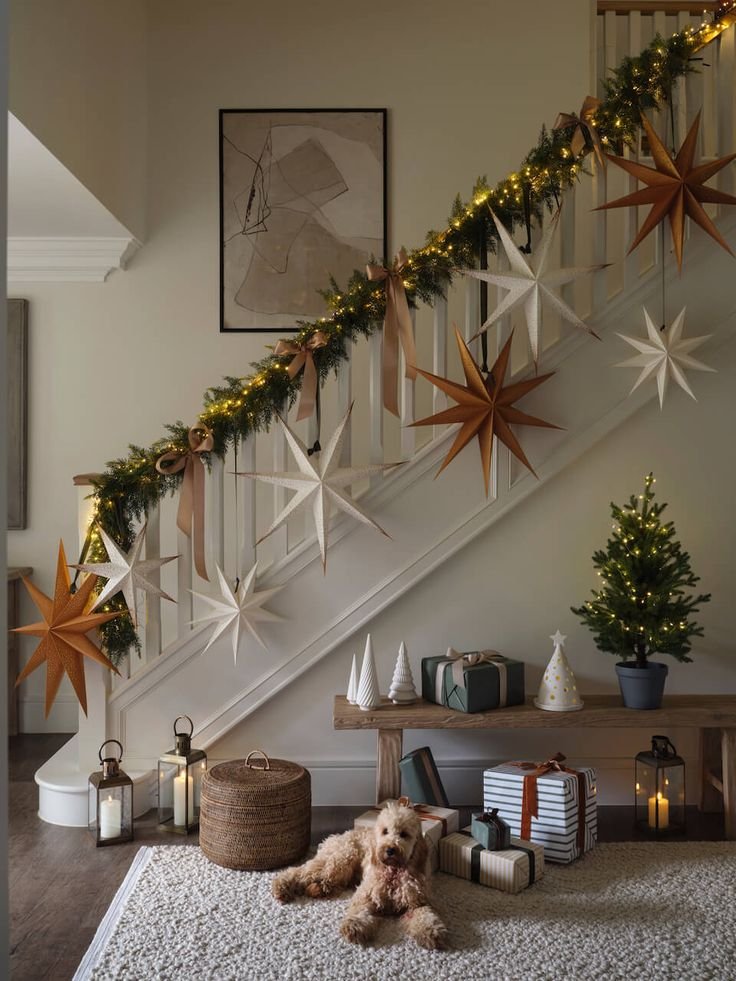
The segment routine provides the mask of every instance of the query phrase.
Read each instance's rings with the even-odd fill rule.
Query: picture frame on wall
[[[277,332],[282,334],[297,329],[298,321],[316,319],[327,314],[327,304],[319,292],[329,287],[331,277],[344,288],[355,270],[362,270],[371,259],[385,259],[387,253],[386,108],[342,109],[221,109],[219,115],[220,168],[220,332]]]
[[[21,530],[27,527],[27,361],[28,301],[24,299],[8,299],[7,304],[6,373],[7,447],[7,529],[12,530]]]

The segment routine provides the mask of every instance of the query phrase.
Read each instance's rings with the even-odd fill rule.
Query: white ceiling
[[[49,238],[130,237],[130,233],[20,121],[8,113],[8,236]]]

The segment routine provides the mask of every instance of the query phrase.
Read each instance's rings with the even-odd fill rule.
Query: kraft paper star
[[[539,359],[541,309],[544,302],[548,303],[564,320],[594,336],[599,336],[552,290],[605,267],[606,263],[585,267],[570,267],[547,272],[550,246],[559,222],[560,209],[551,218],[541,240],[536,258],[530,259],[521,252],[502,223],[491,210],[492,215],[511,268],[509,273],[496,273],[483,270],[465,270],[466,274],[507,290],[507,294],[482,325],[475,337],[484,332],[504,315],[523,305],[532,356],[536,365]]]
[[[670,376],[695,401],[695,396],[688,384],[684,368],[712,372],[716,370],[690,356],[690,352],[707,340],[713,335],[706,335],[683,340],[682,335],[686,307],[682,309],[668,330],[661,330],[656,327],[646,309],[644,309],[648,340],[631,337],[621,334],[617,335],[639,351],[638,355],[616,365],[616,367],[636,367],[642,370],[632,389],[632,392],[656,373],[660,407],[662,409]]]
[[[75,564],[71,567],[79,570],[106,578],[107,582],[96,601],[94,608],[98,608],[118,592],[122,592],[129,612],[134,624],[138,623],[136,590],[141,590],[147,593],[175,602],[173,598],[148,580],[147,576],[161,568],[164,564],[176,560],[178,556],[163,557],[141,560],[140,555],[144,543],[147,524],[145,522],[136,537],[130,550],[126,552],[114,541],[100,525],[99,530],[108,555],[108,562]]]
[[[371,464],[359,468],[339,467],[339,459],[346,428],[353,408],[352,403],[324,449],[311,455],[305,445],[290,429],[281,417],[277,416],[298,467],[298,472],[270,473],[244,472],[237,474],[294,490],[295,494],[259,540],[262,541],[283,524],[302,506],[311,506],[324,571],[326,571],[326,559],[328,544],[328,528],[330,513],[333,506],[359,521],[390,537],[343,489],[364,477],[394,467],[400,464]]]
[[[489,492],[493,437],[497,438],[537,477],[509,424],[514,424],[556,429],[560,427],[524,413],[512,404],[548,380],[554,373],[544,374],[503,387],[512,343],[513,331],[497,358],[487,378],[483,379],[480,368],[474,360],[457,327],[454,328],[467,385],[462,385],[419,369],[420,374],[456,401],[458,405],[416,422],[412,426],[433,425],[458,422],[463,424],[437,475],[441,473],[461,450],[477,435],[483,466],[486,496]]]
[[[687,215],[732,255],[735,255],[701,205],[705,203],[736,204],[736,197],[702,185],[736,158],[736,153],[693,167],[700,120],[698,112],[677,155],[673,158],[646,118],[642,116],[642,124],[649,140],[655,167],[651,168],[637,162],[609,154],[610,160],[648,186],[603,205],[595,210],[651,204],[651,209],[629,249],[629,253],[668,215],[673,244],[679,270],[681,270],[684,244],[685,219]]]
[[[232,588],[219,566],[216,567],[220,590],[220,595],[215,597],[192,591],[194,595],[206,602],[212,608],[212,612],[196,620],[192,621],[192,625],[214,624],[215,627],[202,653],[206,652],[221,635],[230,632],[235,663],[243,634],[245,630],[267,651],[266,645],[257,630],[255,624],[261,622],[281,622],[284,618],[263,608],[263,604],[283,587],[272,588],[256,592],[255,587],[257,562],[236,588]]]
[[[26,665],[17,678],[16,686],[45,662],[46,672],[45,713],[47,719],[65,672],[68,676],[85,715],[87,710],[84,658],[88,657],[117,674],[117,670],[112,663],[86,635],[91,630],[116,617],[119,613],[92,614],[87,611],[96,580],[96,575],[88,575],[75,593],[70,592],[71,585],[63,543],[60,542],[53,600],[40,591],[31,580],[23,578],[24,584],[42,616],[42,621],[13,629],[15,633],[40,637],[40,642]]]

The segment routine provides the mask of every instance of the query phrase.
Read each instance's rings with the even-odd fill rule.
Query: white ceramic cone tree
[[[358,687],[356,701],[361,710],[368,711],[380,706],[380,697],[378,681],[373,651],[371,635],[368,633]]]
[[[555,635],[551,635],[554,645],[554,651],[551,659],[545,671],[537,696],[534,700],[535,707],[549,711],[562,712],[578,711],[584,706],[578,691],[576,679],[564,652],[564,642],[566,638],[558,629]]]
[[[356,704],[357,698],[358,681],[357,662],[356,654],[353,654],[352,663],[347,692],[347,701],[351,704]]]
[[[405,645],[403,641],[400,646],[392,680],[388,696],[394,704],[409,704],[416,701],[418,696],[415,687]]]

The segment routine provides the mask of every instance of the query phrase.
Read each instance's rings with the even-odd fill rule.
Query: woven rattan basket
[[[200,847],[208,859],[223,867],[241,870],[266,870],[286,865],[299,859],[309,847],[311,818],[311,780],[307,770],[295,763],[279,759],[270,759],[260,751],[253,751],[244,759],[214,765],[204,776],[202,785],[200,823]]]

